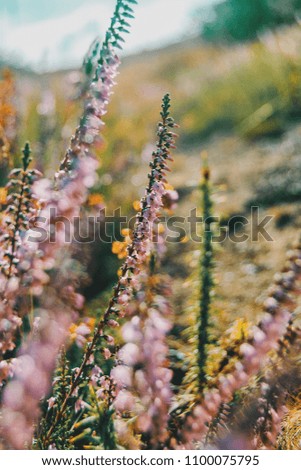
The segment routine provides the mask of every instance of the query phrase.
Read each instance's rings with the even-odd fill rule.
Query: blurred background
[[[170,182],[179,191],[180,199],[175,214],[187,217],[194,207],[201,215],[201,197],[199,189],[201,161],[200,153],[208,155],[212,174],[214,211],[220,218],[220,225],[225,226],[233,216],[249,216],[251,204],[260,206],[260,218],[270,214],[274,218],[267,228],[274,241],[234,243],[228,240],[217,247],[215,306],[220,315],[219,329],[237,317],[254,318],[260,311],[260,304],[273,273],[282,267],[286,249],[290,247],[300,226],[301,168],[301,19],[301,0],[141,0],[136,9],[136,16],[122,54],[123,60],[117,87],[107,115],[103,143],[97,151],[101,162],[99,181],[90,204],[104,200],[109,212],[120,206],[125,214],[133,215],[136,200],[140,198],[147,180],[147,162],[150,158],[162,94],[169,90],[173,101],[173,114],[181,127],[174,167]],[[25,140],[30,140],[36,166],[48,175],[53,174],[80,116],[82,105],[77,97],[82,59],[96,35],[103,35],[114,7],[114,0],[51,0],[0,0],[0,62],[2,73],[0,88],[0,126],[11,148],[10,162],[2,147],[0,185],[4,185],[6,166],[18,162],[20,148]],[[194,281],[197,277],[200,244],[180,235],[177,243],[169,246],[165,264],[166,271],[173,276],[175,284],[174,303],[179,316],[183,310],[183,286],[190,294],[188,302],[193,298]],[[92,303],[99,291],[110,287],[115,278],[119,262],[109,246],[95,243],[93,247],[93,262],[89,261],[89,281],[85,287]]]
[[[67,0],[63,2],[56,0],[50,2],[35,0],[2,0],[0,7],[0,38],[2,55],[11,58],[38,71],[79,66],[81,58],[86,52],[89,45],[97,35],[104,33],[115,4],[115,0]],[[126,54],[162,46],[191,35],[191,28],[196,34],[198,27],[198,21],[193,20],[194,14],[199,8],[214,4],[217,0],[167,0],[163,2],[159,0],[142,0],[136,8],[136,18],[125,46]]]

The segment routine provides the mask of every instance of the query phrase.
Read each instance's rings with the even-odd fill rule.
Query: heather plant
[[[298,243],[294,251],[288,253],[288,261],[283,272],[275,277],[275,284],[270,289],[270,297],[265,301],[264,308],[266,313],[261,321],[255,326],[247,338],[242,338],[241,342],[233,348],[228,348],[220,364],[219,371],[208,383],[199,404],[193,407],[187,418],[185,429],[183,445],[191,446],[193,442],[199,440],[206,435],[208,425],[220,412],[224,420],[224,405],[232,402],[237,392],[245,387],[252,377],[256,376],[269,360],[269,352],[281,350],[282,345],[290,338],[290,332],[294,340],[296,330],[291,330],[291,323],[295,306],[294,292],[298,292],[298,285],[300,273],[299,262],[300,251]],[[230,440],[237,443],[237,439],[230,436]],[[255,430],[251,428],[247,430],[251,434]]]
[[[38,400],[46,393],[49,386],[47,375],[52,371],[59,348],[66,336],[69,324],[78,310],[82,308],[83,298],[74,291],[74,282],[67,283],[63,274],[56,269],[60,249],[64,244],[66,233],[56,231],[56,243],[51,243],[50,234],[62,217],[66,217],[71,221],[78,214],[88,195],[87,189],[93,185],[96,177],[97,159],[88,150],[102,125],[101,118],[105,112],[119,61],[113,52],[114,48],[119,47],[121,38],[114,27],[122,27],[124,19],[132,16],[132,10],[127,1],[119,1],[110,27],[102,48],[94,79],[91,82],[83,116],[60,167],[60,172],[56,176],[55,186],[44,178],[35,189],[35,194],[43,199],[43,208],[39,214],[47,223],[48,236],[40,243],[37,257],[37,246],[30,247],[30,243],[26,243],[26,254],[30,259],[28,268],[31,272],[31,280],[34,293],[38,298],[40,305],[39,311],[43,313],[37,333],[28,341],[20,359],[22,365],[4,392],[3,430],[8,440],[12,441],[13,446],[22,447],[32,433],[32,422],[39,414]],[[26,405],[33,386],[29,381],[34,366],[39,386],[31,400],[31,407]],[[15,395],[14,389],[23,389],[22,399],[15,403],[9,399]],[[17,433],[11,434],[10,420],[20,423]],[[32,360],[31,364],[22,363],[23,358],[30,356]],[[17,235],[19,220],[22,215],[17,213]],[[51,208],[57,210],[55,218],[51,213]],[[15,238],[12,242],[13,256],[15,248]],[[19,197],[23,198],[23,186]],[[27,171],[27,161],[23,170]],[[21,182],[26,182],[26,175]],[[9,275],[13,268],[9,267]],[[55,290],[60,286],[59,291]]]
[[[30,305],[30,294],[26,293],[26,287],[28,280],[28,265],[22,244],[22,240],[25,234],[30,227],[30,220],[39,212],[39,202],[35,197],[32,190],[33,182],[41,175],[36,169],[30,169],[31,155],[30,147],[27,142],[23,150],[22,168],[17,168],[11,171],[9,177],[9,181],[6,186],[6,197],[5,201],[6,207],[2,214],[1,223],[1,259],[0,263],[1,271],[1,307],[3,318],[1,324],[0,334],[2,374],[0,384],[7,378],[5,371],[8,373],[9,367],[8,362],[3,360],[8,350],[12,355],[15,350],[17,341],[18,331],[19,330],[27,327],[22,324],[22,317],[27,315],[28,309]],[[16,295],[18,298],[18,307],[16,307]]]
[[[32,155],[29,143],[25,144],[20,168],[12,170],[5,188],[1,188],[0,291],[0,446],[9,449],[108,449],[285,448],[290,446],[292,403],[297,407],[300,387],[299,368],[300,329],[296,320],[301,274],[301,246],[299,241],[289,252],[282,272],[276,275],[265,300],[261,317],[256,323],[245,320],[244,313],[221,334],[216,334],[219,311],[214,306],[214,282],[216,249],[213,243],[213,202],[209,166],[205,160],[198,191],[204,224],[202,245],[192,253],[199,268],[186,283],[189,309],[181,311],[181,332],[176,321],[172,277],[168,271],[168,227],[163,224],[163,214],[170,215],[175,208],[178,196],[167,178],[177,135],[174,131],[178,126],[170,113],[171,101],[169,92],[163,96],[159,122],[156,129],[156,142],[150,153],[148,181],[140,201],[134,203],[136,214],[134,226],[121,230],[123,238],[113,241],[112,250],[122,260],[112,292],[102,292],[90,303],[84,292],[83,283],[87,276],[87,260],[76,242],[77,220],[83,220],[106,204],[98,192],[99,157],[95,150],[102,138],[101,133],[120,62],[116,54],[128,29],[136,0],[118,0],[104,42],[96,38],[84,60],[79,97],[83,102],[82,116],[58,169],[50,179],[31,167]],[[185,364],[183,376],[177,377],[175,356]],[[130,181],[124,181],[123,192],[129,190]],[[99,259],[99,270],[104,269]]]
[[[206,368],[208,355],[207,349],[209,340],[209,332],[208,334],[210,319],[210,298],[213,285],[212,273],[213,251],[212,238],[213,234],[211,226],[212,224],[212,213],[211,215],[212,205],[210,195],[210,189],[209,185],[210,171],[205,161],[203,175],[204,180],[202,184],[203,202],[203,216],[205,224],[204,229],[203,251],[201,263],[201,281],[200,304],[200,315],[198,321],[198,374],[198,390],[201,392],[207,380]]]
[[[149,256],[153,237],[153,225],[158,217],[159,211],[163,204],[165,174],[168,168],[167,163],[170,158],[170,149],[174,147],[174,140],[175,134],[171,131],[176,125],[169,112],[170,104],[170,99],[168,94],[163,99],[161,115],[163,121],[158,123],[158,137],[157,148],[153,153],[153,158],[150,163],[151,169],[149,176],[149,183],[146,189],[145,194],[141,201],[141,210],[137,215],[137,219],[134,229],[131,242],[127,248],[127,256],[121,268],[121,272],[118,282],[113,290],[113,294],[95,329],[93,336],[87,346],[81,363],[71,381],[69,389],[62,404],[58,409],[51,423],[44,440],[48,445],[57,426],[63,419],[70,400],[77,390],[82,381],[89,379],[89,372],[94,365],[94,354],[100,350],[107,361],[111,356],[110,345],[114,345],[114,338],[106,331],[119,326],[118,320],[125,316],[125,308],[131,296],[133,288],[139,290],[139,276],[141,268]]]
[[[186,353],[186,372],[183,381],[183,407],[185,402],[189,402],[193,403],[203,390],[211,373],[208,369],[208,359],[210,344],[212,341],[212,306],[211,300],[213,288],[213,245],[212,238],[214,234],[213,230],[211,186],[210,183],[210,170],[208,164],[206,151],[202,156],[203,160],[202,179],[200,183],[200,193],[202,197],[202,215],[204,222],[202,251],[199,256],[200,260],[200,264],[197,276],[191,275],[190,283],[192,290],[196,292],[192,300],[188,299],[188,305],[185,309],[186,324],[182,336],[184,341],[189,344],[189,348]]]

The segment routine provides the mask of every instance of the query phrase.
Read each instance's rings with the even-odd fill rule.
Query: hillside
[[[301,127],[298,121],[301,108],[301,77],[300,58],[301,32],[298,28],[281,30],[276,36],[265,36],[261,42],[250,45],[225,48],[208,46],[194,39],[162,49],[124,58],[115,92],[106,120],[105,141],[100,153],[102,162],[99,191],[104,195],[110,209],[121,206],[124,212],[133,214],[132,201],[138,199],[146,182],[145,155],[149,155],[148,143],[153,140],[154,129],[161,97],[167,90],[171,93],[176,120],[180,123],[178,152],[175,157],[174,170],[170,178],[181,197],[175,213],[187,218],[192,208],[200,208],[200,195],[197,189],[200,176],[200,152],[207,152],[211,168],[216,213],[226,225],[233,215],[250,216],[249,201],[256,200],[261,207],[260,220],[266,215],[274,216],[268,227],[274,242],[266,241],[234,243],[229,240],[217,246],[217,270],[216,287],[216,308],[223,313],[225,322],[238,315],[252,318],[261,311],[262,293],[271,282],[272,273],[281,267],[287,249],[294,240],[295,227],[298,221],[298,193],[292,202],[280,191],[272,207],[265,207],[264,189],[257,195],[257,186],[264,183],[267,172],[299,159]],[[60,71],[37,76],[28,76],[16,71],[21,113],[20,120],[21,135],[32,142],[39,165],[47,174],[53,161],[58,162],[64,148],[56,143],[59,135],[63,136],[66,145],[80,111],[76,102],[64,99],[76,96],[74,84],[78,77],[74,71]],[[182,284],[189,274],[183,263],[200,249],[200,243],[185,239],[182,244],[171,247],[165,268]],[[290,172],[285,175],[284,186],[290,185]],[[117,265],[110,258],[112,277]],[[175,304],[181,312],[181,303],[176,298]],[[191,259],[191,270],[198,268]],[[125,184],[127,188],[127,198],[123,197]],[[41,112],[41,102],[46,109]]]

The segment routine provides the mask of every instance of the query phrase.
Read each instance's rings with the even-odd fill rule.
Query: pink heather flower
[[[66,246],[71,241],[74,229],[73,225],[69,224],[67,232],[62,225],[62,219],[74,220],[87,198],[88,190],[96,181],[97,160],[90,152],[91,145],[97,140],[98,132],[102,126],[101,118],[105,111],[119,62],[109,49],[106,59],[98,68],[97,74],[102,83],[91,86],[86,100],[84,115],[57,174],[56,187],[46,188],[46,184],[37,188],[45,197],[44,206],[40,214],[46,221],[44,226],[47,236],[43,239],[24,243],[27,258],[30,262],[30,283],[42,299],[41,304],[44,311],[37,333],[20,352],[20,358],[30,357],[32,362],[18,372],[6,388],[3,395],[2,431],[5,439],[9,444],[18,449],[30,444],[33,433],[32,424],[39,416],[39,400],[48,393],[50,386],[50,379],[59,349],[65,340],[70,324],[75,318],[77,309],[82,307],[82,303],[75,292],[70,290],[60,270],[56,270],[59,276],[54,277],[47,272],[45,278],[41,273],[47,270],[42,266],[53,265],[55,270],[58,261],[65,251]],[[161,198],[154,197],[147,208],[143,199],[141,213],[137,218],[132,245],[129,249],[129,257],[137,263],[130,270],[126,261],[123,269],[123,277],[130,272],[131,277],[139,274],[140,266],[146,261],[151,249],[152,241],[149,221],[155,220],[157,212],[162,205]],[[163,159],[169,157],[172,140],[168,136],[168,127],[174,126],[172,118],[168,118],[160,131],[160,147],[154,159],[146,196],[151,193],[155,195],[157,187],[159,195],[163,195],[165,182]],[[162,411],[163,400],[159,396],[154,398],[155,407],[160,405]],[[12,433],[12,422],[19,424],[19,433]],[[85,357],[85,365],[93,354],[93,349],[88,350]],[[111,312],[110,306],[104,316],[104,327]],[[106,347],[103,352],[106,360],[112,355]],[[123,379],[120,375],[121,383],[126,377],[123,372]],[[157,422],[161,416],[159,409]],[[156,348],[162,354],[161,347]],[[164,389],[159,381],[160,385],[159,390]],[[160,426],[156,424],[158,431]]]
[[[128,343],[123,346],[119,352],[118,356],[122,362],[128,364],[129,366],[133,366],[140,361],[141,354],[138,345],[134,343]]]
[[[71,141],[71,145],[66,154],[64,161],[62,162],[61,169],[64,172],[68,171],[72,165],[73,161],[77,159],[78,152],[88,154],[90,147],[95,141],[104,125],[102,118],[106,112],[112,89],[119,65],[119,60],[114,54],[112,50],[108,49],[107,57],[104,63],[98,67],[97,74],[99,80],[93,81],[88,92],[85,105],[84,115],[82,121],[83,124],[77,128],[75,136]],[[89,187],[93,185],[93,179],[89,176],[85,182]],[[58,177],[64,177],[64,174]]]
[[[286,332],[294,310],[295,300],[288,294],[293,294],[295,290],[295,282],[301,278],[300,262],[301,258],[301,250],[296,249],[294,258],[290,260],[289,272],[284,272],[276,277],[277,287],[269,289],[272,294],[264,303],[264,308],[266,312],[259,324],[253,330],[253,337],[248,342],[244,343],[240,346],[240,358],[235,364],[233,373],[225,375],[222,373],[219,375],[214,388],[205,395],[202,401],[197,408],[205,412],[203,419],[195,416],[195,411],[187,418],[183,428],[182,436],[184,445],[193,448],[194,441],[200,441],[207,429],[207,425],[216,414],[218,410],[220,403],[227,403],[233,396],[234,392],[247,384],[251,376],[257,373],[265,364],[268,358],[267,353],[273,349],[277,350],[279,347],[279,340]],[[218,399],[213,407],[211,402],[212,392]]]
[[[103,372],[99,367],[95,365],[92,370],[91,374],[90,379],[91,384],[95,387],[99,385],[100,384],[100,380],[103,374]]]
[[[110,380],[108,376],[103,375],[100,379],[100,383],[102,387],[106,390],[109,390],[110,386]]]
[[[131,407],[135,406],[135,413],[138,414],[137,425],[137,433],[148,433],[150,437],[150,446],[154,448],[164,442],[167,437],[167,429],[168,413],[172,397],[172,393],[170,384],[172,377],[172,371],[166,367],[169,350],[164,339],[171,326],[165,316],[170,316],[170,308],[167,300],[156,294],[152,294],[151,306],[146,303],[145,288],[132,303],[136,305],[136,316],[132,317],[122,328],[123,337],[126,343],[118,353],[118,357],[125,366],[118,366],[111,371],[117,385],[118,392],[116,400],[119,407],[119,395],[124,388],[132,394]],[[122,375],[125,371],[130,374],[131,380],[127,381]],[[141,273],[140,283],[148,282]],[[158,281],[160,286],[164,284],[162,280]],[[118,370],[122,367],[126,369],[121,369],[121,374]]]
[[[166,190],[164,194],[163,195],[163,202],[164,208],[171,210],[173,210],[176,208],[179,197],[178,192],[174,190]]]
[[[79,388],[77,387],[73,390],[72,395],[72,397],[78,397],[79,392]],[[76,373],[78,372],[78,368],[77,368],[73,371]]]
[[[116,321],[112,319],[110,319],[107,324],[109,327],[114,328],[118,327],[119,325],[120,324]]]
[[[106,340],[108,344],[113,345],[115,344],[115,340],[113,336],[109,335],[105,335],[105,340]]]
[[[122,293],[118,298],[118,303],[122,305],[123,305],[127,304],[130,298],[128,294],[124,294]]]
[[[14,449],[21,449],[26,445],[30,446],[32,436],[33,428],[32,424],[38,417],[40,413],[39,403],[40,399],[48,393],[50,386],[50,378],[55,365],[56,358],[60,347],[66,336],[66,325],[69,323],[67,313],[62,311],[56,312],[60,320],[58,324],[55,318],[56,316],[52,310],[47,323],[44,327],[44,334],[41,338],[33,340],[19,358],[22,363],[15,374],[14,378],[5,388],[3,395],[3,404],[1,424],[2,428],[2,434]],[[19,427],[17,431],[11,424],[14,421]]]
[[[37,195],[38,200],[42,202],[47,200],[52,189],[52,185],[50,180],[46,178],[43,178],[35,182],[34,186],[34,190],[36,197]]]
[[[114,406],[116,410],[120,413],[122,413],[130,411],[134,408],[135,402],[133,395],[129,392],[125,390],[121,390],[117,395],[117,396],[114,402]]]
[[[131,368],[121,365],[113,368],[111,372],[111,378],[113,378],[116,382],[119,387],[122,388],[126,387],[127,388],[131,387],[132,383],[132,372]]]
[[[56,398],[55,397],[51,397],[47,400],[48,404],[48,409],[51,409],[54,405],[56,401]]]
[[[85,409],[87,404],[81,399],[78,399],[75,403],[75,412],[79,412],[80,411],[83,409]]]
[[[114,298],[113,303],[119,305],[118,316],[123,317],[131,296],[133,289],[139,288],[139,274],[141,268],[151,254],[155,237],[153,231],[153,222],[160,216],[160,210],[163,205],[162,197],[165,192],[164,181],[164,162],[170,155],[170,144],[174,140],[169,135],[170,128],[174,126],[173,118],[168,117],[169,96],[167,94],[163,101],[163,125],[158,125],[158,131],[159,139],[156,150],[152,153],[151,170],[149,177],[150,181],[140,202],[141,211],[137,215],[132,237],[132,242],[127,248],[128,253],[124,263],[121,269],[122,273],[117,288],[114,293]],[[126,278],[128,281],[126,293],[122,288]],[[105,313],[105,317],[108,317],[112,304]]]
[[[82,323],[76,329],[76,333],[77,335],[86,336],[90,334],[91,332],[90,328],[86,325]]]
[[[30,265],[26,259],[26,253],[23,246],[23,237],[29,227],[31,218],[37,216],[37,207],[36,200],[32,192],[32,182],[41,174],[36,170],[32,170],[28,168],[29,164],[30,149],[27,143],[23,151],[23,168],[18,168],[12,171],[9,176],[10,180],[6,187],[10,193],[6,200],[8,204],[2,215],[0,222],[0,263],[1,267],[0,280],[0,360],[3,358],[6,352],[14,350],[16,346],[15,341],[16,332],[22,323],[22,318],[27,315],[28,309],[27,303],[24,297],[28,290],[26,283],[26,278]],[[1,387],[2,380],[0,380]]]
[[[115,386],[114,380],[111,378],[107,376],[102,376],[99,381],[99,386],[97,390],[96,391],[96,395],[98,399],[105,402],[107,406],[111,406],[111,404],[115,397],[116,397]]]
[[[105,348],[103,350],[104,357],[106,360],[110,358],[111,357],[111,353],[109,349]]]
[[[75,337],[75,341],[77,345],[79,348],[83,348],[86,343],[87,339],[87,337],[91,334],[91,330],[86,324],[82,323],[75,329],[74,333]]]
[[[74,294],[73,302],[74,306],[77,310],[82,310],[84,306],[85,300],[84,296],[81,295],[76,293],[77,294]]]
[[[57,176],[56,187],[43,180],[35,185],[34,192],[44,200],[44,207],[39,215],[45,220],[43,227],[47,236],[42,240],[24,240],[25,255],[30,264],[28,280],[34,294],[40,296],[45,313],[41,318],[39,330],[20,353],[20,357],[32,357],[32,373],[28,373],[28,367],[19,372],[6,388],[3,395],[3,405],[2,432],[7,442],[15,448],[23,448],[25,444],[29,445],[33,432],[32,422],[39,416],[39,401],[49,390],[52,372],[59,349],[65,340],[70,326],[78,310],[82,309],[84,298],[73,291],[67,293],[65,287],[69,280],[65,279],[61,282],[52,279],[47,271],[46,266],[56,266],[61,254],[67,243],[67,236],[71,242],[74,228],[71,223],[80,213],[80,209],[87,198],[89,188],[96,182],[98,161],[89,151],[103,125],[101,118],[105,111],[119,63],[118,59],[108,49],[107,62],[100,66],[98,72],[102,82],[97,90],[94,82],[89,91],[81,124],[77,129]],[[9,301],[9,311],[6,315],[7,320],[16,323],[15,315]],[[7,337],[2,345],[6,350],[15,348],[11,338]],[[68,231],[61,227],[61,219],[68,219],[69,223]],[[12,421],[19,427],[19,433],[12,432]],[[105,349],[105,356],[109,358],[110,352]],[[12,401],[10,397],[18,397],[18,401]],[[50,289],[50,295],[46,294],[46,288]],[[55,294],[51,292],[55,287]],[[89,103],[93,103],[93,109]]]
[[[122,328],[122,332],[123,338],[126,343],[130,343],[130,342],[134,343],[138,341],[142,341],[143,337],[143,333],[141,330],[140,325],[141,325],[139,317],[135,316],[129,322],[125,323],[123,327]]]
[[[101,387],[99,387],[96,392],[96,395],[98,399],[104,401],[106,398],[106,391]]]

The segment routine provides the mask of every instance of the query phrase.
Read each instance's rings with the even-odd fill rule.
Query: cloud
[[[19,23],[40,21],[44,19],[58,16],[64,14],[72,9],[76,8],[83,4],[84,0],[43,0],[21,0],[1,0],[0,5],[0,10],[1,16],[5,15],[11,17],[14,21]]]
[[[62,16],[21,25],[17,25],[7,18],[0,22],[0,30],[7,32],[1,35],[1,46],[3,50],[9,50],[14,52],[36,67],[41,66],[48,68],[53,68],[64,65],[68,66],[75,63],[80,63],[81,58],[87,50],[89,44],[95,36],[95,27],[91,28],[91,36],[87,38],[86,29],[87,24],[96,23],[100,25],[107,25],[112,11],[110,4],[102,4],[94,5],[90,3]],[[74,49],[70,55],[70,57],[66,57],[64,51],[61,47],[65,39],[72,36],[83,40],[77,40]]]
[[[33,22],[18,23],[9,15],[2,15],[0,22],[0,39],[1,49],[22,58],[22,61],[37,68],[50,69],[73,66],[79,66],[83,56],[97,33],[103,33],[109,22],[115,1],[111,0],[100,1],[92,0],[86,0],[79,7],[62,15]],[[132,29],[125,46],[125,52],[130,53],[138,50],[161,46],[178,38],[188,29],[191,20],[190,13],[192,9],[203,4],[210,3],[215,0],[141,0],[136,9],[136,19],[132,21]]]
[[[146,4],[142,0],[136,9],[136,18],[133,24],[131,34],[127,40],[127,46],[128,50],[135,50],[139,44],[144,48],[158,47],[179,38],[188,31],[192,21],[192,13],[197,7],[212,4],[214,0],[154,0],[150,1]]]

